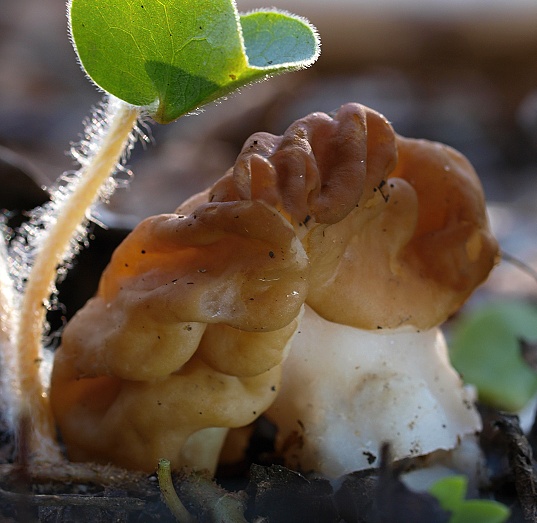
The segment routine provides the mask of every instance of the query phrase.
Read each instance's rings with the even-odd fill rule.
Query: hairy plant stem
[[[21,402],[19,409],[19,419],[28,419],[31,425],[28,446],[31,458],[50,460],[60,459],[60,454],[55,435],[55,426],[50,407],[47,386],[42,381],[40,369],[43,358],[42,342],[48,302],[56,281],[58,267],[62,265],[80,226],[86,219],[88,211],[97,200],[102,186],[115,171],[121,160],[139,116],[139,110],[120,101],[114,114],[109,115],[111,119],[99,150],[94,152],[83,167],[72,193],[62,206],[61,211],[43,234],[39,245],[24,289],[19,311],[15,340],[15,350],[18,357],[19,386]]]

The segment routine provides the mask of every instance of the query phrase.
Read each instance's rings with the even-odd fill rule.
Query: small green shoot
[[[537,373],[524,360],[521,349],[521,340],[531,343],[537,342],[537,309],[531,305],[517,302],[504,302],[496,304],[491,304],[464,317],[454,330],[450,350],[451,361],[466,383],[476,385],[480,401],[496,408],[511,412],[520,411],[537,392]]]
[[[196,519],[189,513],[179,498],[174,487],[171,475],[170,461],[166,459],[160,459],[158,464],[157,475],[162,497],[170,511],[179,523],[195,523]]]
[[[243,494],[229,492],[219,486],[209,477],[203,473],[196,472],[186,473],[184,469],[181,481],[181,494],[190,506],[194,512],[198,514],[199,520],[209,523],[247,523],[244,513],[245,507],[245,500]],[[160,459],[158,464],[157,475],[163,499],[178,522],[183,523],[195,523],[198,519],[191,515],[180,500],[173,485],[169,459]]]
[[[81,62],[88,76],[103,90],[132,105],[146,108],[150,116],[159,123],[168,123],[205,104],[228,94],[241,86],[277,73],[308,67],[318,58],[319,42],[315,29],[304,20],[296,16],[274,10],[258,11],[239,16],[234,0],[93,0],[72,0],[70,7],[71,34]]]
[[[510,517],[510,510],[504,505],[498,502],[490,500],[471,499],[469,500],[465,499],[467,488],[467,478],[463,476],[450,476],[439,480],[430,487],[429,492],[438,499],[442,508],[446,511],[452,513],[448,523],[503,523]]]

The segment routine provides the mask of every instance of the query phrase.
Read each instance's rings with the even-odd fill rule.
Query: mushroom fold
[[[247,425],[260,415],[273,401],[280,382],[280,367],[298,323],[307,288],[308,262],[303,249],[293,230],[279,214],[262,203],[243,201],[202,205],[188,216],[174,214],[151,217],[142,222],[117,249],[101,280],[97,295],[80,310],[65,328],[61,346],[56,353],[51,385],[51,404],[70,458],[76,461],[110,462],[128,468],[153,471],[159,458],[168,458],[176,468],[184,465],[214,471],[227,428]]]
[[[307,303],[323,317],[331,321],[366,329],[391,328],[407,325],[425,329],[441,324],[461,306],[477,286],[485,280],[498,258],[498,246],[489,228],[482,188],[476,173],[466,158],[450,147],[434,142],[404,138],[398,135],[382,115],[359,104],[349,102],[332,115],[313,113],[293,123],[281,137],[257,132],[247,140],[233,168],[206,193],[198,196],[211,201],[253,200],[266,202],[277,209],[288,219],[303,242],[312,267]]]

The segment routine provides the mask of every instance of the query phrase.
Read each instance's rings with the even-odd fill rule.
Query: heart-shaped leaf
[[[240,16],[233,0],[72,0],[69,5],[69,18],[72,38],[80,60],[87,74],[100,88],[132,105],[144,107],[157,122],[167,123],[246,84],[277,73],[306,67],[314,62],[319,54],[319,41],[315,29],[306,21],[299,17],[275,10],[257,11]]]
[[[537,310],[531,305],[519,302],[502,302],[495,304],[491,304],[465,317],[455,326],[450,347],[450,354],[453,365],[461,374],[466,382],[473,384],[477,387],[480,400],[499,409],[515,412],[523,408],[537,391],[537,373],[523,358],[523,343],[532,347],[537,341]]]

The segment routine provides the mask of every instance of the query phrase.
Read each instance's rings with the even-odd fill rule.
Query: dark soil
[[[390,465],[389,448],[384,448],[380,469],[355,472],[333,481],[290,470],[276,463],[268,464],[272,457],[267,451],[267,441],[252,443],[249,456],[264,464],[244,463],[230,476],[230,470],[220,472],[215,481],[196,473],[182,471],[173,475],[175,488],[184,504],[200,523],[215,523],[221,521],[283,523],[307,521],[313,523],[446,523],[450,514],[442,510],[436,499],[426,493],[409,490],[399,479],[400,473],[412,467],[410,461]],[[109,522],[170,522],[176,520],[162,499],[156,474],[148,475],[92,464],[71,464],[66,462],[60,465],[7,463],[0,466],[0,522],[57,523],[90,521],[94,523]],[[537,522],[537,478],[531,443],[521,432],[517,417],[488,410],[483,410],[484,428],[481,438],[482,449],[486,456],[490,475],[490,484],[479,493],[480,497],[500,501],[511,509],[510,523]],[[13,441],[3,433],[3,457],[13,458]],[[237,506],[247,519],[236,517]],[[237,475],[238,470],[247,471]]]

